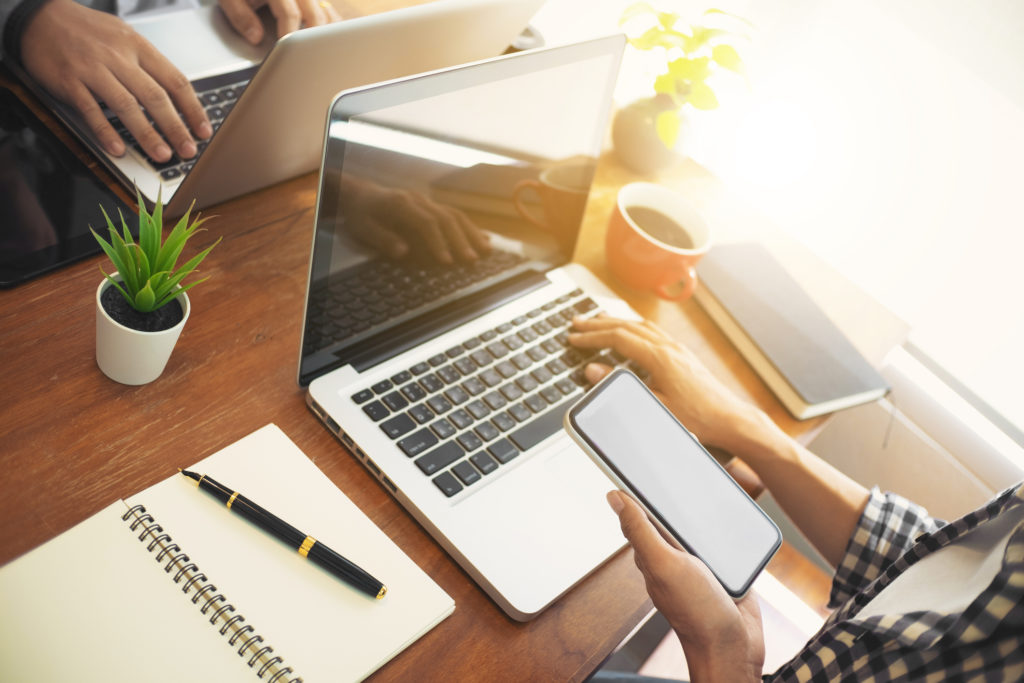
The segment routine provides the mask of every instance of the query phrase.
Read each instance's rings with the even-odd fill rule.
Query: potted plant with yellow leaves
[[[743,62],[732,42],[741,33],[716,24],[738,23],[750,26],[744,19],[718,9],[706,9],[699,23],[686,25],[677,13],[657,9],[645,1],[628,6],[618,22],[627,30],[629,45],[637,50],[658,56],[661,69],[653,83],[654,95],[637,100],[619,110],[613,121],[612,136],[616,154],[627,167],[644,174],[664,169],[683,157],[678,151],[688,107],[698,110],[711,110],[719,107],[719,100],[708,80],[723,70],[743,74]]]
[[[141,194],[138,198],[139,211],[138,242],[134,240],[122,214],[120,232],[104,210],[110,240],[105,240],[90,227],[92,233],[112,263],[115,271],[108,274],[100,267],[104,277],[96,291],[96,360],[101,371],[115,381],[129,385],[146,384],[158,378],[163,371],[190,313],[190,302],[186,292],[207,278],[183,283],[221,239],[179,267],[177,262],[186,244],[207,219],[198,217],[190,221],[191,206],[163,240],[162,206],[159,197],[152,214],[148,213]]]

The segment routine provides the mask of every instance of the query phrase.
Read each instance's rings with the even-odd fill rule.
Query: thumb
[[[599,363],[588,363],[584,370],[585,377],[591,384],[595,384],[612,372],[612,368],[606,365]]]

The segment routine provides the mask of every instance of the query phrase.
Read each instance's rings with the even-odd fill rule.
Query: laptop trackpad
[[[260,45],[252,46],[232,28],[224,14],[218,7],[205,7],[165,13],[149,17],[142,17],[128,21],[134,29],[148,40],[182,72],[191,80],[211,75],[231,72],[257,64],[267,55],[275,42],[275,29],[273,21],[265,10],[258,12],[264,24],[265,36]]]

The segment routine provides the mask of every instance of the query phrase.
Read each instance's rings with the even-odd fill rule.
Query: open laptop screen
[[[367,368],[469,319],[528,288],[539,286],[544,272],[571,260],[593,174],[606,130],[607,114],[624,41],[619,35],[583,43],[524,53],[342,93],[332,105],[327,131],[303,337],[300,383],[305,384],[324,372],[344,364]]]

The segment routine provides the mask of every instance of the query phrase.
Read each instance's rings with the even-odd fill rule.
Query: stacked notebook
[[[758,373],[794,417],[804,419],[871,401],[884,396],[888,390],[887,382],[867,361],[828,317],[764,247],[754,243],[715,245],[697,267],[700,281],[694,297]]]
[[[182,463],[239,491],[298,528],[309,533],[382,581],[389,590],[380,601],[361,593],[232,512],[177,473],[132,497],[116,502],[65,533],[0,569],[0,681],[183,681],[352,681],[366,677],[450,614],[455,602],[393,543],[274,425],[269,425],[197,463]]]

